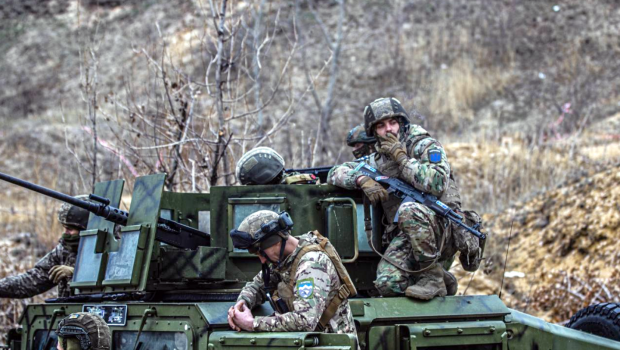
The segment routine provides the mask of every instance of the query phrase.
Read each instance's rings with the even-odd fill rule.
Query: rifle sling
[[[389,258],[380,253],[375,247],[373,241],[373,232],[372,227],[370,224],[370,202],[367,196],[365,194],[363,200],[364,210],[365,230],[366,232],[367,240],[372,250],[377,254],[384,260],[400,270],[405,272],[409,274],[418,274],[427,270],[428,270],[435,265],[439,258],[445,242],[445,235],[442,235],[441,245],[438,250],[438,253],[435,259],[427,266],[418,270],[411,270],[403,267]]]

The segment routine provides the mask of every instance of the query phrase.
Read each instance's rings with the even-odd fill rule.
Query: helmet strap
[[[264,250],[261,248],[259,249],[259,253],[269,262],[272,264],[277,265],[275,266],[280,267],[281,263],[282,263],[285,249],[287,240],[287,238],[282,237],[281,244],[281,246],[278,260],[276,261],[271,260]]]
[[[287,240],[286,238],[282,237],[282,239],[280,251],[279,257],[277,265],[278,265],[279,268],[281,263],[282,263],[283,259],[284,252]]]
[[[270,270],[268,264],[262,264],[262,275],[264,283],[265,289],[269,288],[270,280]]]

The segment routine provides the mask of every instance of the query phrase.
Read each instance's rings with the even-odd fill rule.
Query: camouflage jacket
[[[375,152],[368,157],[367,163],[387,176],[396,177],[412,185],[417,189],[436,196],[454,209],[460,207],[461,202],[458,187],[452,175],[450,165],[442,145],[437,141],[424,129],[417,125],[411,124],[403,142],[405,143],[409,159],[401,172],[399,165],[394,161],[382,154]],[[349,162],[332,168],[328,175],[328,183],[348,189],[357,189],[356,180],[361,174],[353,170],[358,163]],[[390,195],[390,199],[382,204],[388,218],[393,218],[400,204],[400,199]],[[433,150],[440,151],[441,157],[440,161],[430,162],[429,152]]]
[[[295,276],[290,276],[291,265],[302,247],[308,244],[318,243],[315,237],[311,232],[299,237],[299,245],[294,252],[283,261],[280,267],[271,270],[269,290],[275,290],[290,282],[290,278],[295,278],[296,282],[292,297],[293,310],[287,313],[264,317],[254,317],[254,331],[315,331],[320,318],[326,307],[340,288],[341,283],[334,265],[324,252],[308,252],[301,259]],[[355,335],[356,331],[348,300],[342,303],[328,324],[325,331],[329,333],[349,333]],[[255,276],[252,282],[248,282],[239,295],[238,300],[245,300],[250,309],[266,300],[262,271]]]
[[[0,280],[0,298],[29,298],[48,291],[56,285],[49,279],[49,272],[52,267],[58,265],[65,265],[74,267],[76,260],[76,253],[63,242],[65,241],[61,239],[58,245],[35,264],[33,268],[23,273],[16,276],[11,276]],[[58,285],[58,297],[66,297],[70,296],[70,290],[68,284],[69,280],[63,279]]]

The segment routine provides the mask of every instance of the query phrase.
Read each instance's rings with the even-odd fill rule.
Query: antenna
[[[514,218],[512,222],[511,221],[511,226],[510,230],[509,235],[507,246],[505,259],[504,266],[504,270],[502,275],[502,279],[500,288],[499,297],[501,299],[504,281],[506,269],[507,261],[509,251],[511,236],[514,222]]]

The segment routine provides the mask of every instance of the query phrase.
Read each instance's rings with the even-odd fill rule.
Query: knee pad
[[[374,283],[376,288],[382,296],[396,296],[404,294],[405,291],[408,286],[408,280],[395,280],[389,276],[380,276]]]

